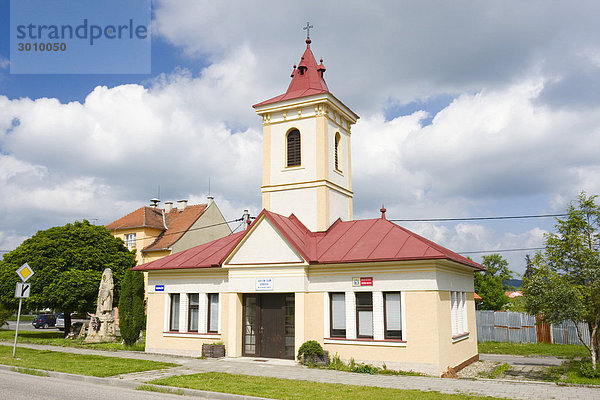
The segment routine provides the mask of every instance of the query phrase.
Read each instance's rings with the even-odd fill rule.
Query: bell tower
[[[263,153],[262,208],[287,216],[293,213],[310,231],[325,231],[338,218],[347,221],[353,219],[351,168],[351,127],[359,117],[330,92],[324,80],[325,67],[322,58],[318,65],[310,48],[311,38],[307,37],[305,50],[298,65],[294,65],[291,76],[292,80],[285,93],[252,106],[263,121]]]

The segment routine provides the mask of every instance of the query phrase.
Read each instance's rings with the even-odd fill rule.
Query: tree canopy
[[[524,292],[527,310],[532,313],[541,313],[544,319],[551,323],[559,323],[564,320],[581,321],[586,322],[592,341],[591,346],[585,345],[590,352],[594,369],[600,352],[598,341],[598,331],[600,327],[600,206],[595,203],[598,196],[581,193],[576,201],[571,202],[567,210],[568,216],[564,219],[557,219],[556,233],[547,234],[545,250],[537,253],[532,260],[533,267],[530,276],[524,280]],[[578,336],[582,339],[582,333],[576,323]]]
[[[482,265],[486,267],[487,271],[475,274],[474,285],[475,292],[482,298],[480,308],[486,310],[500,310],[507,304],[509,300],[505,293],[502,281],[511,279],[513,273],[508,268],[508,263],[500,254],[491,254],[483,257]]]
[[[70,312],[77,311],[82,313],[91,312],[95,309],[100,279],[105,268],[111,268],[115,281],[115,306],[119,295],[120,283],[125,272],[136,264],[135,255],[125,247],[122,240],[113,236],[104,226],[96,226],[84,221],[39,231],[14,250],[6,254],[0,262],[0,301],[7,307],[16,308],[17,300],[13,297],[15,285],[19,278],[15,271],[26,261],[36,273],[28,281],[31,285],[30,297],[23,302],[28,309],[50,308],[65,313],[65,331],[69,332]]]

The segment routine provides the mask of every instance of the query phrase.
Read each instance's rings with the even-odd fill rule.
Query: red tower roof
[[[295,65],[292,74],[292,80],[286,92],[286,93],[254,105],[254,107],[275,103],[280,101],[294,99],[308,96],[316,94],[329,93],[329,90],[325,82],[323,75],[326,70],[321,59],[318,65],[310,47],[311,39],[306,39],[307,47],[297,67]]]

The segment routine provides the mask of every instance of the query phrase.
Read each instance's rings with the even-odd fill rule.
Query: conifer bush
[[[145,326],[144,297],[144,280],[142,272],[128,270],[125,275],[121,285],[121,294],[118,307],[119,311],[119,325],[122,338],[126,346],[131,346],[136,342]]]

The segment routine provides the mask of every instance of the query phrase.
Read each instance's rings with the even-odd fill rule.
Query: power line
[[[535,247],[531,248],[522,248],[510,249],[488,250],[474,251],[470,251],[456,252],[459,254],[467,254],[488,253],[495,253],[506,252],[527,251],[542,250],[546,248],[544,247]]]
[[[487,220],[497,220],[520,219],[542,218],[557,217],[566,216],[569,214],[563,213],[558,214],[545,214],[531,215],[509,216],[478,217],[451,218],[434,218],[412,219],[390,219],[390,221],[397,222],[430,222],[453,221],[464,221]]]

